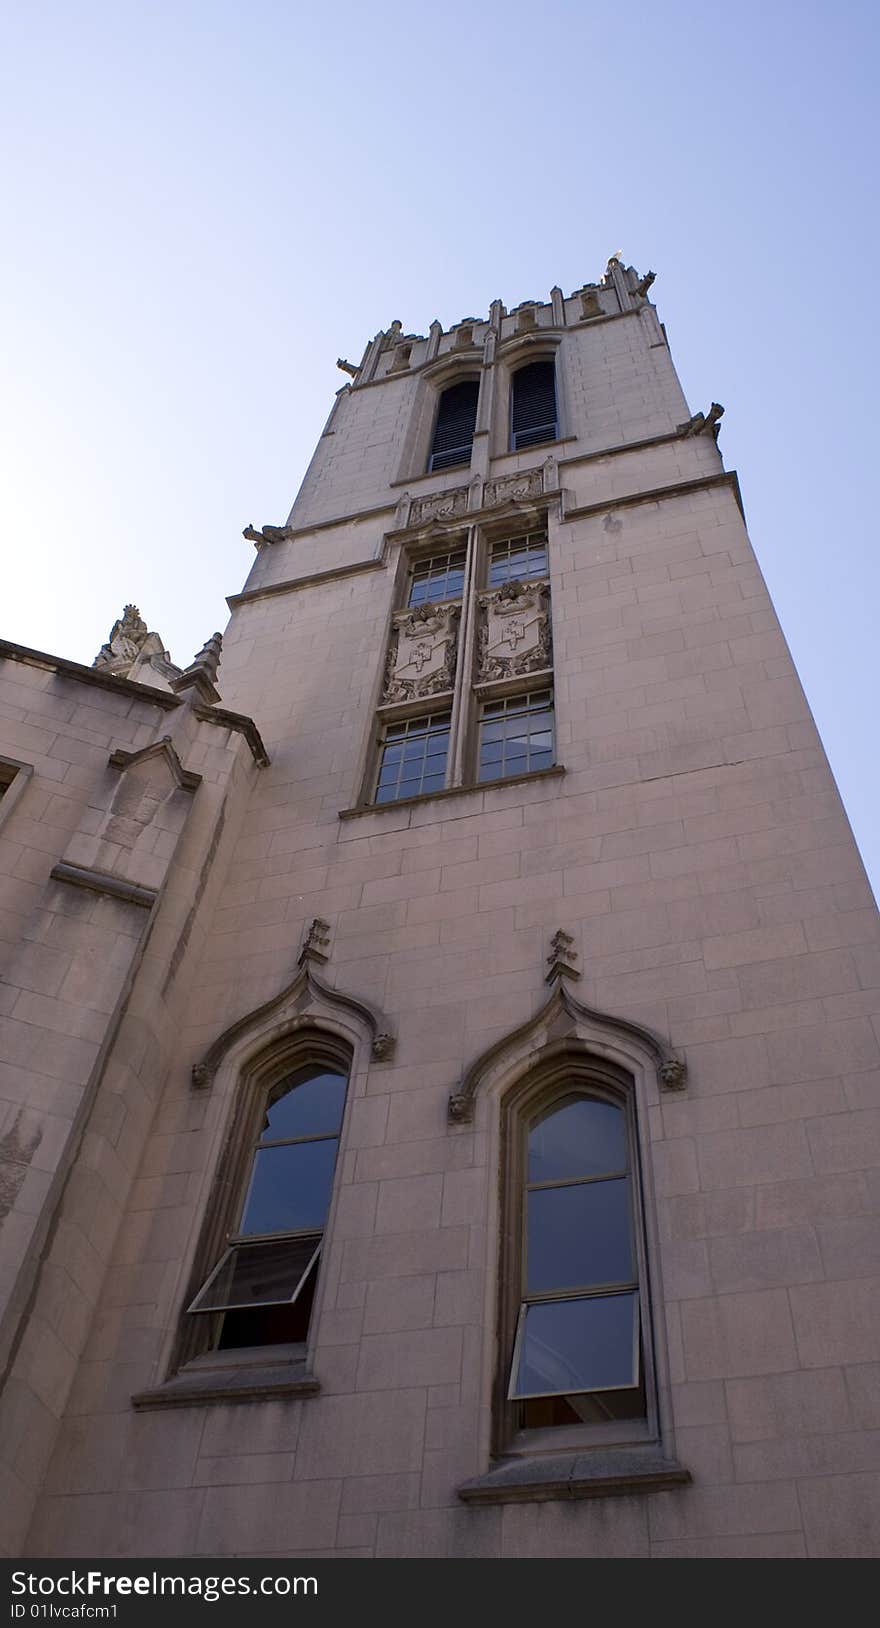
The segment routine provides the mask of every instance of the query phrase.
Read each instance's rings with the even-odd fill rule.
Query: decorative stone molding
[[[412,500],[409,517],[409,526],[421,525],[430,520],[445,520],[467,513],[469,489],[466,485]]]
[[[710,406],[709,412],[705,416],[701,411],[694,415],[687,421],[677,427],[677,433],[684,438],[690,437],[709,432],[717,439],[720,426],[719,422],[725,411],[724,406],[714,402]]]
[[[509,474],[488,480],[484,484],[483,501],[484,507],[490,508],[511,502],[522,502],[538,496],[543,492],[543,480],[541,467],[513,474]]]
[[[325,964],[329,958],[330,924],[320,918],[314,918],[306,930],[299,956],[299,966],[303,965],[309,960]]]
[[[148,909],[152,908],[157,896],[157,891],[109,874],[74,864],[60,862],[53,867],[50,873],[51,880],[59,881],[113,898],[119,901]]]
[[[226,1055],[241,1042],[251,1040],[254,1046],[269,1044],[301,1027],[315,1015],[320,1020],[322,1009],[345,1020],[354,1020],[356,1028],[368,1036],[372,1061],[387,1061],[393,1053],[394,1037],[386,1018],[363,999],[331,987],[320,978],[313,966],[314,956],[310,955],[302,962],[292,982],[264,1004],[234,1022],[215,1040],[202,1057],[191,1068],[192,1087],[201,1091],[210,1087]]]
[[[448,1120],[455,1125],[472,1121],[477,1093],[483,1081],[522,1061],[523,1069],[531,1065],[537,1053],[547,1046],[574,1042],[628,1068],[648,1069],[662,1091],[682,1090],[686,1077],[686,1063],[673,1056],[662,1039],[647,1028],[620,1017],[597,1011],[578,1000],[571,991],[566,976],[554,976],[552,991],[541,1009],[523,1024],[485,1050],[468,1067],[456,1091],[451,1094],[448,1103]]]
[[[456,605],[423,605],[414,610],[407,610],[397,613],[393,620],[392,637],[388,656],[383,702],[388,704],[426,697],[451,689],[454,681],[460,607]]]
[[[567,977],[576,980],[580,978],[580,971],[576,968],[577,952],[573,949],[574,937],[562,929],[558,929],[551,939],[551,954],[547,957],[548,971],[544,980],[549,984],[560,978]]]
[[[552,666],[552,637],[548,588],[543,584],[529,584],[514,580],[497,589],[480,594],[478,602],[481,613],[478,650],[478,681],[486,682],[543,670]]]

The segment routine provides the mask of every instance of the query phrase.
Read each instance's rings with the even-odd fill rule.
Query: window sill
[[[320,1382],[307,1369],[305,1363],[286,1363],[274,1364],[204,1368],[180,1372],[159,1387],[134,1394],[130,1401],[137,1412],[155,1409],[206,1405],[214,1403],[240,1403],[313,1396],[320,1391]]]
[[[389,812],[473,793],[480,792],[562,776],[566,772],[564,765],[558,764],[529,773],[446,788],[442,790],[391,802],[363,804],[339,811],[339,819],[351,819],[363,815]]]
[[[618,1450],[503,1461],[487,1474],[465,1483],[457,1489],[459,1498],[469,1504],[495,1504],[559,1500],[563,1501],[612,1496],[622,1496],[661,1491],[691,1483],[691,1472],[673,1460],[664,1459],[657,1450]]]

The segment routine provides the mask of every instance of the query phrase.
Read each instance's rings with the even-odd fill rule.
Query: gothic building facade
[[[721,407],[690,413],[644,276],[612,259],[601,282],[413,336],[395,322],[351,365],[286,525],[246,528],[257,554],[228,626],[181,669],[130,605],[91,668],[9,643],[0,644],[0,1513],[4,1553],[37,1556],[816,1556],[876,1553],[880,1480],[878,1236],[880,933],[864,870],[744,527],[739,488],[717,449]]]

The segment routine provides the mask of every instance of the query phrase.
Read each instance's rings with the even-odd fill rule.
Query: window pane
[[[239,1232],[255,1234],[323,1228],[328,1208],[338,1140],[333,1137],[321,1141],[290,1144],[260,1149],[255,1157],[251,1181]]]
[[[290,1302],[299,1290],[320,1245],[320,1238],[312,1238],[232,1247],[222,1261],[216,1274],[210,1278],[191,1306],[191,1311],[213,1311],[235,1306],[249,1306]]]
[[[527,1197],[527,1293],[633,1281],[636,1275],[632,1247],[628,1177],[528,1191]]]
[[[578,1098],[552,1111],[531,1129],[528,1139],[528,1182],[540,1182],[622,1171],[628,1169],[625,1116],[621,1107],[594,1099]]]
[[[636,1293],[545,1303],[525,1308],[521,1347],[510,1394],[516,1396],[593,1391],[622,1386],[634,1386],[638,1383],[637,1334],[637,1297]]]
[[[347,1077],[333,1070],[308,1069],[292,1076],[274,1088],[261,1136],[263,1141],[333,1133],[339,1130],[347,1087]]]

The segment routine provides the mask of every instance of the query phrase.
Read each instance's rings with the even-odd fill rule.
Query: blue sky
[[[722,454],[740,474],[750,532],[876,889],[880,876],[880,771],[876,744],[878,567],[874,491],[877,348],[876,93],[880,12],[876,4],[738,0],[728,8],[655,3],[403,4],[141,3],[32,3],[6,7],[0,85],[6,240],[0,271],[7,384],[2,401],[3,636],[90,663],[125,601],[134,600],[182,664],[226,617],[225,595],[239,588],[253,557],[242,526],[284,520],[339,383],[336,356],[360,357],[366,338],[398,316],[408,331],[483,313],[495,296],[511,304],[600,278],[610,252],[659,275],[653,290],[692,409],[723,402]]]

